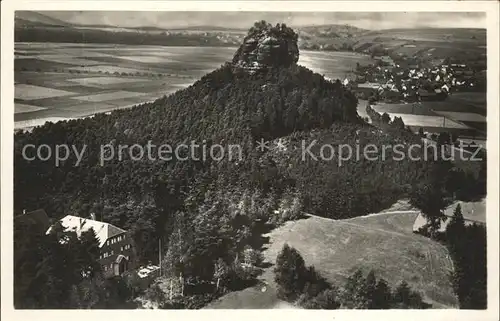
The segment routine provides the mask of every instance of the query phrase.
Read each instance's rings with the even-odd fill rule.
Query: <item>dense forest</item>
[[[298,217],[304,211],[331,218],[348,218],[382,210],[401,198],[418,192],[421,185],[426,184],[442,191],[444,201],[452,199],[457,187],[455,165],[438,159],[415,161],[405,158],[399,160],[392,149],[375,160],[351,158],[340,163],[337,158],[327,161],[302,158],[301,145],[316,142],[309,150],[317,156],[326,143],[336,150],[342,145],[357,147],[421,143],[421,139],[406,128],[401,118],[377,128],[364,122],[357,114],[357,98],[338,81],[328,81],[322,76],[296,64],[289,66],[273,66],[251,73],[227,63],[187,88],[149,103],[89,118],[46,124],[31,131],[15,133],[14,168],[14,213],[43,208],[51,218],[58,219],[69,214],[87,217],[92,213],[99,219],[131,231],[140,262],[156,261],[159,249],[165,255],[162,265],[169,274],[201,281],[214,281],[220,291],[236,288],[258,275],[258,260],[244,259],[261,248],[260,232],[264,226],[275,226]],[[116,150],[121,145],[178,145],[192,141],[209,146],[240,145],[242,159],[191,157],[187,159],[173,158],[169,160],[152,159],[126,153],[103,162],[100,151],[104,145]],[[73,155],[58,166],[52,161],[25,160],[22,149],[29,144],[50,146],[54,150],[57,145],[65,144],[81,150],[86,147],[81,161],[76,167],[77,157]],[[259,151],[257,140],[268,140],[272,148]],[[23,270],[16,270],[16,280],[23,280]],[[241,260],[254,262],[241,270]],[[158,249],[158,239],[163,240],[164,248]],[[33,149],[26,155],[33,157]]]

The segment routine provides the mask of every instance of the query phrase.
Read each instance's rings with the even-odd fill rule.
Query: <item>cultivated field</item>
[[[459,121],[468,122],[486,123],[486,117],[483,116],[479,114],[471,113],[454,112],[450,112],[436,111],[437,114],[444,116],[451,119]]]
[[[416,115],[413,114],[390,113],[391,120],[396,117],[401,117],[405,125],[411,126],[434,127],[438,127],[454,129],[467,129],[469,128],[465,125],[457,122],[445,117],[441,116]]]
[[[459,93],[455,93],[449,97],[449,100],[453,102],[464,103],[483,110],[486,111],[487,106],[486,101],[486,94],[484,93],[468,92],[461,92]]]
[[[115,109],[128,107],[158,98],[190,85],[207,73],[219,67],[225,62],[231,60],[236,48],[210,47],[182,47],[136,46],[105,44],[39,43],[15,43],[15,114],[16,128],[24,127],[27,123],[40,124],[33,119],[58,119],[72,117],[82,117]],[[299,63],[330,78],[342,78],[354,68],[357,62],[363,64],[372,61],[369,56],[352,53],[331,53],[302,51]]]
[[[15,113],[23,113],[36,111],[40,110],[44,110],[46,108],[42,107],[35,106],[23,104],[15,104]]]
[[[455,93],[443,101],[430,101],[415,103],[378,103],[371,106],[380,114],[388,113],[392,119],[396,116],[401,117],[406,125],[410,127],[414,132],[418,132],[421,127],[424,131],[435,133],[446,132],[450,132],[455,134],[462,138],[467,137],[486,139],[486,109],[476,107],[470,103],[463,100],[452,99],[452,97],[458,96],[465,97],[474,97],[477,101],[481,101],[481,97],[485,97],[485,93]],[[365,113],[360,103],[358,109],[358,113]]]
[[[435,111],[463,112],[472,113],[477,113],[486,116],[486,103],[482,108],[483,104],[479,103],[475,103],[456,97],[462,94],[464,94],[459,97],[470,97],[470,94],[480,100],[479,96],[483,96],[485,99],[486,93],[454,93],[452,95],[448,96],[446,100],[442,101],[433,101],[423,102],[422,104],[426,107]]]
[[[378,103],[372,106],[376,111],[382,114],[385,112],[389,114],[395,113],[400,114],[406,114],[421,115],[434,116],[437,114],[431,110],[426,106],[422,104],[414,103],[406,103],[408,104],[402,103],[395,104],[383,103]]]
[[[26,101],[38,99],[73,95],[74,93],[62,90],[52,88],[36,86],[24,84],[19,84],[15,86],[15,99],[24,100]]]
[[[351,78],[355,77],[353,71],[354,71],[358,62],[361,65],[367,65],[375,62],[367,55],[363,55],[358,53],[346,52],[324,52],[301,50],[298,64],[302,65],[318,73],[322,74],[326,77],[332,79],[338,79],[342,80],[346,77]]]

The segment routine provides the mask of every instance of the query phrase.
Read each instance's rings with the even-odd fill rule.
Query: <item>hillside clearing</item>
[[[314,216],[296,221],[289,222],[265,235],[270,241],[263,253],[265,261],[274,265],[277,255],[285,243],[296,248],[301,254],[308,265],[314,265],[318,271],[334,284],[342,284],[348,276],[358,267],[366,271],[373,269],[378,277],[384,277],[392,287],[404,279],[430,303],[436,308],[453,308],[458,305],[447,275],[453,266],[447,251],[443,245],[412,232],[413,223],[419,212],[413,212],[407,202],[398,202],[391,210],[399,210],[343,220],[333,220]],[[210,304],[207,308],[275,308],[282,302],[275,296],[273,265],[265,270],[260,279],[267,284],[265,293],[258,286],[231,293]]]
[[[267,260],[274,261],[285,242],[296,248],[303,256],[308,265],[312,265],[333,283],[340,283],[358,267],[364,270],[373,269],[377,275],[386,279],[392,287],[402,280],[405,280],[436,308],[454,307],[457,303],[447,275],[453,266],[444,246],[426,238],[412,233],[412,225],[417,213],[402,212],[335,221],[315,217],[288,223],[270,233],[271,242],[269,248],[264,254]]]

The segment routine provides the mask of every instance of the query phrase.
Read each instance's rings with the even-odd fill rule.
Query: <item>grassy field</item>
[[[399,202],[388,211],[361,217],[337,221],[318,217],[311,217],[287,223],[263,236],[269,237],[269,243],[263,253],[266,261],[274,265],[278,253],[286,242],[302,253],[307,265],[314,265],[330,282],[340,284],[357,268],[365,270],[374,269],[377,275],[384,278],[393,286],[404,279],[415,289],[419,291],[434,308],[453,308],[458,306],[447,275],[452,268],[452,262],[445,247],[438,243],[412,232],[414,222],[419,212],[413,212],[407,202]],[[276,296],[276,286],[273,280],[272,266],[265,270],[258,286],[231,293],[210,304],[207,308],[270,308],[278,306],[282,303]]]

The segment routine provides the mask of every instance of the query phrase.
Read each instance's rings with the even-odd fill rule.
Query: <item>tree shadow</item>
[[[263,235],[267,234],[272,231],[275,227],[274,225],[264,221],[258,221],[253,225],[252,235],[251,239],[249,241],[249,245],[253,248],[258,249],[262,251],[264,246],[265,245],[269,244],[270,238],[269,236],[265,236]]]

